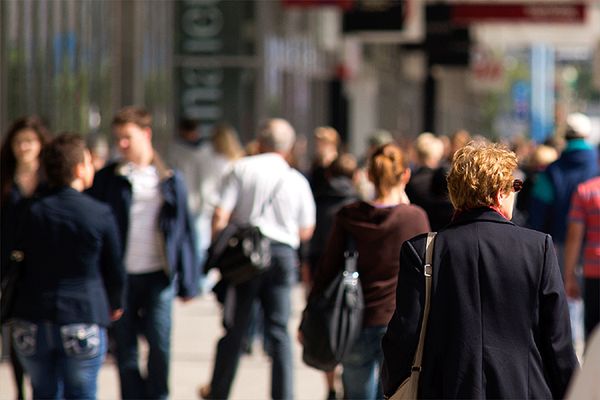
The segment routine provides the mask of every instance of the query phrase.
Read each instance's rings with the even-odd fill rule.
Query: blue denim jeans
[[[386,326],[374,326],[372,327],[364,327],[352,348],[350,352],[343,357],[342,364],[343,368],[342,379],[344,390],[344,398],[348,400],[358,400],[383,399],[383,393],[380,381],[380,369],[383,359],[383,355],[381,347],[381,341],[386,331]]]
[[[227,399],[237,370],[241,351],[242,343],[247,333],[255,301],[258,300],[264,313],[264,330],[265,338],[269,342],[270,356],[272,360],[271,395],[273,399],[293,399],[293,369],[291,341],[287,327],[291,311],[291,287],[297,276],[297,255],[295,250],[285,244],[272,243],[272,265],[266,272],[230,290],[226,299],[226,308],[232,305],[232,315],[226,318],[225,324],[227,328],[226,333],[218,342],[214,368],[211,383],[211,399]]]
[[[21,320],[16,320],[13,325],[12,338],[15,350],[20,360],[31,379],[34,399],[96,399],[97,377],[106,353],[107,347],[106,329],[94,324],[80,324],[59,325],[49,322],[34,323]]]
[[[173,285],[163,271],[145,274],[132,274],[128,275],[127,299],[124,314],[114,325],[113,333],[117,349],[117,359],[120,379],[121,395],[122,399],[138,399],[147,398],[160,399],[167,398],[169,392],[168,388],[172,313],[172,304],[174,296]],[[149,350],[147,365],[147,376],[143,377],[138,366],[138,334],[143,335],[148,342]]]

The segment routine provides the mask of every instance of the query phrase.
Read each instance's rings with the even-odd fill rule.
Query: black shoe
[[[330,389],[327,396],[327,400],[335,400],[337,399],[336,392],[334,389]]]

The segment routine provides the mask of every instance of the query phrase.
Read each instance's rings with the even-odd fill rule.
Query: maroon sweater
[[[357,268],[360,276],[365,302],[365,310],[363,320],[364,326],[380,326],[387,325],[395,309],[395,292],[398,278],[400,249],[403,242],[419,234],[429,231],[430,227],[426,213],[422,208],[414,205],[400,205],[389,207],[376,207],[362,200],[343,207],[336,216],[328,242],[317,269],[311,294],[321,291],[342,271],[344,264],[344,254],[348,233],[355,239],[358,255]]]

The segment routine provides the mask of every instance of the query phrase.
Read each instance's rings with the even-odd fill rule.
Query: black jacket
[[[198,284],[200,277],[200,269],[195,250],[195,235],[187,203],[187,190],[181,174],[177,171],[167,169],[161,162],[154,161],[161,178],[160,189],[163,201],[158,218],[158,223],[164,239],[167,262],[167,267],[170,279],[175,280],[177,285],[177,295],[181,297],[192,297],[198,294]],[[111,163],[96,173],[93,186],[88,190],[88,194],[110,206],[116,217],[120,241],[124,254],[127,247],[127,235],[129,227],[130,208],[133,194],[130,182],[122,172],[123,164]]]
[[[115,219],[109,207],[71,188],[61,188],[50,192],[45,196],[34,202],[24,220],[24,236],[20,246],[25,254],[22,280],[16,299],[14,317],[36,322],[46,320],[59,324],[82,323],[95,323],[105,326],[110,324],[110,311],[123,307],[125,276]]]
[[[316,213],[316,221],[315,230],[310,241],[309,259],[312,273],[314,274],[319,260],[326,247],[327,242],[334,220],[336,214],[342,206],[346,205],[358,199],[358,195],[350,178],[340,176],[330,178],[328,185],[320,194],[314,193],[315,197]]]
[[[435,243],[433,261],[433,292],[420,381],[420,398],[562,398],[572,373],[578,366],[572,343],[570,324],[566,298],[551,236],[516,226],[491,209],[481,208],[461,214],[446,228],[439,232]],[[382,375],[385,394],[391,395],[409,374],[417,345],[425,291],[423,270],[426,236],[420,235],[406,242],[401,250],[395,312],[382,343],[385,360]]]

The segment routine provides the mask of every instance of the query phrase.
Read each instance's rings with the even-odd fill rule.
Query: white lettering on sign
[[[183,35],[181,46],[182,52],[187,55],[198,55],[205,59],[211,56],[220,56],[224,50],[224,42],[223,35],[225,18],[223,11],[219,8],[220,0],[187,0],[182,3],[183,11],[180,18],[180,24]],[[218,67],[205,67],[201,68],[189,67],[181,67],[182,90],[180,95],[182,114],[188,117],[202,120],[204,124],[211,124],[222,118],[224,114],[223,105],[224,92],[223,88],[224,70]]]

